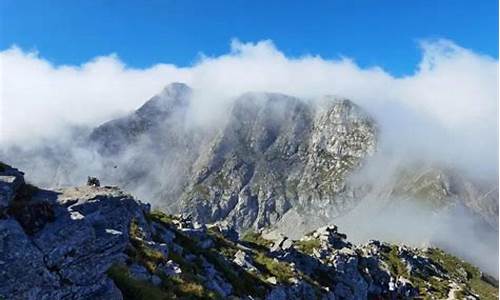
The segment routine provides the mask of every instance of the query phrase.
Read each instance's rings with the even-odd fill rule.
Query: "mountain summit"
[[[131,182],[130,178],[135,177],[137,186],[143,183],[139,170],[149,169],[149,173],[154,173],[160,181],[155,188],[158,205],[191,214],[197,220],[203,222],[227,221],[242,229],[269,226],[278,220],[291,208],[321,210],[328,208],[327,214],[337,215],[353,205],[355,192],[345,184],[346,176],[360,165],[364,158],[376,150],[376,130],[374,122],[356,105],[349,100],[330,97],[307,101],[281,94],[265,93],[246,93],[233,102],[227,114],[227,119],[220,128],[209,129],[190,126],[185,110],[192,95],[188,86],[173,83],[130,115],[104,124],[95,129],[89,139],[106,155],[125,153],[128,159],[121,182]],[[169,176],[174,169],[175,179]],[[145,140],[149,147],[143,147]]]

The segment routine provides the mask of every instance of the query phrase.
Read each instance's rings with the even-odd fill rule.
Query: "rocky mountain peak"
[[[184,109],[189,105],[189,102],[192,91],[185,83],[171,83],[164,88],[161,92],[149,100],[135,112],[138,115],[143,118],[153,118],[164,117],[174,112],[175,110]]]
[[[107,122],[99,126],[92,131],[89,137],[89,142],[97,147],[100,152],[105,155],[116,155],[122,152],[128,145],[132,144],[144,136],[150,136],[156,134],[161,134],[161,132],[169,121],[178,121],[185,113],[190,103],[191,89],[186,85],[182,83],[172,83],[165,87],[162,92],[151,98],[135,111],[124,117]]]
[[[266,226],[281,218],[290,208],[298,206],[307,207],[324,204],[335,200],[345,188],[345,178],[347,173],[357,168],[364,158],[374,152],[376,143],[376,131],[374,122],[350,101],[333,98],[326,98],[316,101],[308,101],[281,94],[267,93],[246,93],[236,100],[231,111],[229,121],[214,139],[208,154],[197,165],[196,179],[189,184],[182,196],[185,209],[204,222],[224,219],[233,223],[239,228],[260,227]]]

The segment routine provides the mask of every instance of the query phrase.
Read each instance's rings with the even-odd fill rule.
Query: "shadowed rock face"
[[[0,297],[7,299],[204,299],[366,299],[388,295],[391,280],[400,286],[393,292],[395,297],[411,298],[424,295],[439,299],[452,295],[491,297],[498,292],[493,279],[473,266],[437,249],[420,249],[374,241],[361,245],[354,245],[333,225],[318,228],[298,240],[291,240],[283,236],[271,236],[256,232],[241,237],[226,221],[206,225],[179,215],[173,216],[156,211],[115,187],[84,186],[48,191],[29,186],[29,194],[21,172],[5,165],[0,171],[1,195],[5,205],[3,214],[0,218]],[[12,215],[10,208],[19,201],[26,205],[30,203],[43,203],[52,209],[53,218],[45,219],[36,211],[28,210],[22,215],[45,222],[22,223],[19,215]]]

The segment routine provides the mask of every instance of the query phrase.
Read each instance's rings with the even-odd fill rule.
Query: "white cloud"
[[[215,57],[202,57],[194,66],[182,68],[169,64],[160,64],[144,69],[129,68],[115,55],[97,57],[79,66],[55,66],[37,54],[14,47],[0,52],[0,100],[0,144],[5,145],[28,142],[44,136],[51,137],[63,134],[69,125],[92,126],[136,108],[167,84],[174,81],[185,82],[195,88],[198,101],[196,105],[199,116],[216,116],[220,106],[229,99],[247,91],[272,91],[310,98],[328,94],[335,94],[350,98],[373,114],[381,127],[383,144],[390,144],[394,151],[414,151],[438,160],[445,159],[463,162],[468,165],[497,167],[498,135],[498,61],[459,46],[448,40],[422,41],[423,56],[413,75],[398,79],[379,67],[361,68],[351,59],[326,60],[318,56],[287,57],[269,41],[253,43],[232,42],[229,53]]]

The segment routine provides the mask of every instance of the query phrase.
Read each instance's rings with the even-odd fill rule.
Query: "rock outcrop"
[[[149,206],[141,203],[116,188],[106,187],[86,186],[55,191],[42,190],[24,183],[22,173],[5,165],[5,170],[0,171],[1,176],[8,174],[17,178],[4,183],[1,195],[10,204],[4,209],[0,223],[0,294],[7,299],[52,299],[75,298],[110,299],[121,299],[121,294],[112,281],[106,276],[106,272],[113,263],[123,260],[125,250],[129,241],[128,231],[129,223],[133,219],[145,224],[144,214],[149,210]]]
[[[333,225],[320,228],[296,241],[280,236],[269,240],[259,232],[249,232],[242,237],[225,222],[206,225],[183,215],[169,215],[156,211],[115,187],[93,185],[61,189],[53,191],[39,189],[24,182],[22,172],[2,164],[0,197],[5,205],[1,206],[0,229],[0,297],[7,299],[364,299],[393,296],[408,299],[423,295],[432,299],[442,299],[450,296],[459,299],[486,299],[498,293],[494,280],[471,265],[438,249],[419,249],[373,241],[363,245],[354,245]],[[44,207],[41,211],[31,208]]]

